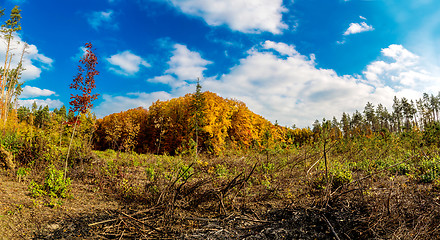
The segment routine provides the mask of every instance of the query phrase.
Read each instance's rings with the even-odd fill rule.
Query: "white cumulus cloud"
[[[375,29],[370,25],[369,25],[365,22],[361,22],[363,23],[350,23],[349,28],[345,31],[343,35],[347,36],[348,35],[355,34],[368,31],[372,31]]]
[[[187,81],[192,82],[196,81],[199,77],[201,79],[204,77],[203,72],[207,69],[206,65],[210,64],[213,62],[203,59],[199,53],[194,51],[189,50],[186,45],[178,44],[174,44],[174,49],[170,58],[171,59],[167,62],[170,67],[166,70],[164,75],[156,77],[146,80],[153,83],[158,83],[167,84],[175,88],[185,85]]]
[[[423,92],[436,93],[440,90],[440,70],[435,71],[425,66],[420,57],[399,45],[391,45],[383,49],[380,54],[379,59],[366,66],[363,74],[347,75],[338,75],[333,69],[325,69],[317,67],[314,55],[306,56],[298,52],[293,45],[280,42],[266,41],[248,51],[248,55],[240,60],[238,64],[231,68],[229,72],[222,75],[202,78],[202,89],[214,92],[223,97],[237,99],[245,102],[250,109],[273,122],[277,120],[280,124],[288,126],[296,125],[300,127],[311,126],[314,120],[323,118],[330,119],[334,116],[340,119],[343,112],[351,113],[357,110],[362,110],[367,102],[375,104],[381,103],[390,110],[394,96],[405,97],[412,99],[419,98]],[[111,106],[118,105],[118,111],[140,106],[148,107],[157,99],[165,100],[174,97],[178,97],[195,90],[195,82],[185,82],[185,84],[175,84],[179,79],[175,73],[158,76],[148,81],[171,85],[172,90],[168,93],[162,92],[140,93],[123,96],[108,96],[98,109],[106,114],[111,113]]]
[[[47,105],[50,109],[59,108],[63,106],[63,103],[59,100],[55,99],[57,100],[46,98],[48,99],[32,99],[18,100],[18,105],[20,106],[24,106],[30,108],[31,108],[34,102],[38,105],[36,106],[43,106],[43,107]]]
[[[198,52],[190,51],[185,45],[177,44],[174,45],[175,50],[173,51],[173,55],[168,62],[170,68],[165,72],[168,73],[175,74],[178,80],[195,80],[199,77],[203,77],[203,71],[206,70],[206,65],[213,63],[202,58]]]
[[[208,25],[215,26],[226,25],[233,30],[248,33],[270,32],[276,34],[280,34],[282,30],[287,29],[287,25],[282,22],[282,14],[288,10],[283,5],[283,0],[220,0],[168,0],[169,3],[181,11],[186,14],[203,18]]]
[[[127,50],[123,52],[117,54],[105,59],[113,66],[109,69],[114,72],[121,75],[130,76],[134,75],[140,71],[141,66],[146,67],[150,67],[151,65],[142,58],[141,57],[134,54]]]
[[[299,54],[296,50],[294,46],[286,44],[287,43],[278,43],[271,41],[268,40],[264,42],[263,47],[266,49],[271,49],[275,50],[281,54],[289,56],[293,56]]]
[[[363,74],[368,82],[376,86],[383,86],[385,85],[394,87],[397,90],[402,90],[408,88],[421,92],[430,92],[434,88],[438,89],[440,85],[440,75],[437,75],[435,69],[431,69],[424,64],[418,56],[406,49],[401,45],[393,44],[381,50],[382,56],[386,59],[375,61],[369,64]]]
[[[107,94],[102,94],[103,102],[98,106],[94,110],[98,117],[103,117],[110,114],[119,112],[134,108],[141,107],[148,108],[151,104],[159,99],[162,100],[167,100],[173,98],[170,94],[166,92],[160,91],[161,92],[145,93],[129,93],[123,96],[114,96]]]
[[[21,80],[24,81],[36,79],[40,77],[42,69],[47,70],[51,68],[53,63],[52,59],[40,53],[35,45],[25,43],[19,35],[14,35],[10,48],[10,53],[13,58],[10,65],[14,68],[18,65],[23,50],[26,46],[26,51],[23,60],[23,66],[24,70],[21,76]],[[6,57],[5,53],[7,47],[6,40],[0,37],[0,61],[2,68]]]
[[[55,94],[55,92],[47,89],[41,89],[37,87],[27,86],[26,85],[23,89],[23,91],[20,96],[20,98],[24,99],[25,98],[30,98],[44,96],[50,96]]]

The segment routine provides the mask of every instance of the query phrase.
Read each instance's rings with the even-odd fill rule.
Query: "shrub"
[[[328,178],[332,188],[335,189],[339,187],[352,181],[352,172],[349,167],[349,165],[341,163],[337,161],[334,161],[328,170]],[[324,166],[320,164],[319,169],[319,171],[312,181],[312,187],[317,189],[321,189],[325,188],[326,182]]]
[[[182,176],[182,180],[184,180],[184,181],[188,179],[189,179],[189,177],[193,174],[194,170],[193,170],[192,166],[188,166],[184,164],[180,167],[179,173],[179,177],[180,175]]]
[[[333,168],[330,173],[332,180],[332,184],[333,188],[337,188],[343,185],[352,181],[352,172],[347,168]]]
[[[42,196],[47,195],[47,192],[43,190],[43,189],[42,185],[39,184],[32,180],[30,183],[29,187],[29,191],[30,191],[32,197],[36,198]]]
[[[440,140],[438,137],[440,134],[440,124],[439,122],[435,122],[426,126],[424,131],[423,134],[423,139],[425,144],[429,146],[429,145],[433,145],[440,146]]]
[[[220,177],[226,176],[228,174],[228,170],[225,165],[221,164],[219,164],[215,166],[215,170],[217,175]]]
[[[22,179],[26,178],[29,173],[31,170],[30,168],[26,168],[20,167],[17,171],[16,173],[18,181],[21,182]]]
[[[399,175],[405,175],[410,173],[412,169],[411,165],[407,163],[402,163],[390,169],[391,172],[393,173],[397,173]]]
[[[62,170],[58,170],[52,165],[50,165],[47,170],[46,177],[44,181],[41,185],[37,183],[32,180],[29,187],[30,192],[33,197],[38,197],[46,195],[50,196],[52,198],[66,198],[70,190],[71,181],[68,177],[64,182],[64,173]]]
[[[50,165],[48,169],[47,176],[45,180],[44,187],[46,191],[47,191],[49,196],[53,197],[57,197],[66,198],[68,193],[70,190],[71,181],[70,178],[66,178],[65,182],[64,179],[64,173],[62,170],[58,170],[52,165]]]
[[[422,161],[420,164],[418,177],[421,182],[430,183],[437,179],[439,177],[440,173],[440,159],[437,157],[434,158]]]
[[[152,167],[146,167],[145,171],[147,178],[149,181],[153,181],[154,180],[156,175],[155,172],[154,168]]]

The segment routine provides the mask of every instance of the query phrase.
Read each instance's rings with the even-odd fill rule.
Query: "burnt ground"
[[[321,210],[303,209],[279,209],[269,211],[259,219],[249,214],[241,213],[235,213],[228,216],[205,218],[189,215],[185,217],[175,217],[174,221],[169,222],[164,226],[157,226],[157,211],[132,211],[128,215],[129,209],[117,211],[94,213],[65,218],[47,225],[47,228],[37,234],[33,239],[80,239],[84,238],[91,239],[339,239],[351,239],[354,235],[357,239],[372,237],[367,235],[362,236],[360,230],[364,230],[362,222],[356,221],[347,221],[347,215],[353,215],[352,218],[359,218],[351,213],[338,212],[328,213]]]
[[[297,202],[286,203],[279,201],[250,202],[246,205],[205,213],[197,209],[173,207],[158,205],[148,208],[141,204],[133,203],[124,204],[107,193],[100,192],[94,185],[74,183],[72,187],[72,197],[65,199],[61,206],[48,205],[48,199],[35,199],[30,197],[28,189],[29,182],[25,180],[21,182],[4,172],[0,176],[0,239],[429,239],[440,239],[440,194],[428,184],[422,184],[412,181],[405,176],[400,176],[394,179],[384,178],[368,179],[325,194],[321,192],[312,192],[305,202],[301,202],[302,196]]]

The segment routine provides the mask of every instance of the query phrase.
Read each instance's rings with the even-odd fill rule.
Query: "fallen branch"
[[[88,225],[89,227],[97,225],[106,223],[115,221],[118,219],[110,219],[102,221],[89,224]]]
[[[337,240],[341,240],[340,239],[338,235],[335,231],[333,227],[327,218],[323,215],[321,215],[321,217],[328,225],[330,229],[334,235]]]
[[[137,219],[132,217],[129,215],[122,212],[121,213],[122,215],[128,218],[144,225],[155,231],[159,232],[159,233],[163,234],[164,232],[148,224]]]

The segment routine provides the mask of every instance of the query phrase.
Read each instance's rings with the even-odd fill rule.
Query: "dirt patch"
[[[38,233],[47,231],[52,232],[59,228],[54,223],[86,214],[103,211],[110,211],[119,208],[119,204],[110,198],[98,192],[96,187],[73,182],[72,187],[71,197],[63,200],[62,206],[52,207],[47,205],[48,200],[40,198],[36,199],[31,197],[28,190],[29,182],[27,181],[18,182],[15,177],[3,171],[0,175],[0,239],[30,239],[38,236]]]

